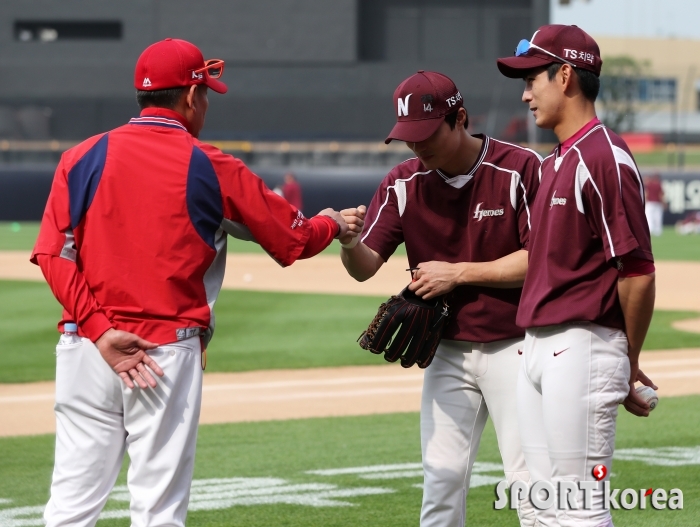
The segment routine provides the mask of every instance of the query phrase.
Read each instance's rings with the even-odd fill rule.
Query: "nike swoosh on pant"
[[[570,348],[565,348],[567,349],[564,349],[558,352],[554,352],[554,355],[555,357],[564,352],[568,350]]]

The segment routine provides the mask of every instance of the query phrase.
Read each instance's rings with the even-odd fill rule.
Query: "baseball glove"
[[[384,353],[384,358],[389,362],[394,362],[400,359],[403,367],[408,368],[417,363],[420,368],[425,368],[431,363],[440,340],[444,326],[449,317],[449,309],[444,297],[424,301],[406,287],[397,295],[393,296],[380,305],[378,312],[367,329],[360,336],[358,340],[361,347],[376,354]]]

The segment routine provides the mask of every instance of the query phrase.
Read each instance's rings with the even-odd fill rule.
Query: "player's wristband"
[[[351,249],[355,247],[358,244],[360,240],[360,235],[353,237],[350,242],[346,244],[340,243],[341,247],[347,249]]]

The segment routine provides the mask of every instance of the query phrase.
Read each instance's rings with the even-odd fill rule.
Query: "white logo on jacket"
[[[556,190],[555,190],[552,196],[550,204],[550,209],[555,205],[563,206],[566,205],[567,199],[565,198],[560,198],[556,197]]]
[[[476,207],[473,218],[480,222],[483,217],[489,217],[500,216],[504,215],[504,208],[496,209],[480,209],[484,202],[479,202]]]
[[[294,230],[294,229],[303,225],[305,218],[302,212],[298,211],[296,217],[291,226],[291,229]]]

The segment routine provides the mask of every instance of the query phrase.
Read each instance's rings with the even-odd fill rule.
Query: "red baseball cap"
[[[415,74],[403,81],[396,89],[393,96],[394,103],[397,113],[397,122],[386,139],[387,144],[394,139],[409,142],[419,142],[427,139],[437,131],[445,116],[454,112],[463,106],[463,99],[453,81],[446,76],[439,73],[420,70]]]
[[[556,24],[542,26],[537,30],[529,41],[523,39],[517,46],[514,57],[500,58],[496,61],[501,74],[511,78],[522,78],[525,71],[546,66],[553,63],[567,63],[575,67],[593,72],[596,76],[600,75],[602,64],[599,47],[593,38],[576,25],[561,25]]]
[[[167,38],[151,45],[142,52],[136,64],[134,80],[134,87],[139,90],[150,91],[204,84],[216,92],[223,94],[227,92],[227,87],[223,82],[211,77],[207,72],[202,71],[206,66],[201,51],[192,43],[178,39]]]

